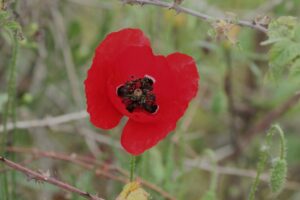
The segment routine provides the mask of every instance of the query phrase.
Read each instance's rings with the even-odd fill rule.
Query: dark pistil
[[[136,109],[142,109],[146,111],[146,112],[153,113],[157,110],[158,107],[156,103],[156,97],[154,93],[152,92],[153,88],[153,80],[147,77],[143,77],[145,78],[141,78],[133,80],[128,81],[117,89],[117,94],[121,99],[122,97],[122,102],[125,104],[126,108],[129,112],[133,112]]]

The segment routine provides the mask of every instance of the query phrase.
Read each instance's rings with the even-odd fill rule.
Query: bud
[[[287,171],[287,164],[285,160],[283,159],[277,159],[276,161],[275,159],[273,166],[271,170],[270,182],[270,186],[273,193],[279,193],[282,189],[284,185],[286,177]]]
[[[126,184],[123,189],[119,196],[118,196],[116,200],[147,200],[149,199],[149,195],[146,191],[141,188],[140,183],[136,182],[131,182],[127,184]]]

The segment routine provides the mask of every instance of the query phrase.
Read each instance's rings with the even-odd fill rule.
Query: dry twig
[[[95,170],[95,174],[103,176],[110,179],[125,183],[129,182],[128,176],[128,172],[116,166],[101,163],[93,158],[91,158],[74,154],[69,155],[67,154],[55,152],[48,152],[42,151],[35,149],[15,147],[7,149],[10,151],[20,153],[28,153],[37,156],[46,157],[54,159],[67,161],[76,164],[89,170]],[[233,167],[221,166],[217,166],[217,170],[218,174],[234,176],[246,177],[251,178],[255,178],[256,174],[255,170],[242,169]],[[187,168],[198,168],[203,170],[212,172],[213,170],[212,165],[205,161],[200,161],[197,159],[188,159],[184,161]],[[160,194],[167,199],[174,200],[177,199],[168,193],[157,186],[149,182],[138,177],[138,180],[146,187],[153,190]],[[295,182],[291,181],[287,181],[285,185],[286,189],[299,191],[300,183]],[[268,182],[269,180],[269,175],[265,172],[261,177],[261,181]],[[115,175],[103,169],[105,168],[109,170],[114,170],[125,176],[125,177]],[[95,168],[100,166],[103,168]]]
[[[254,170],[241,169],[239,168],[231,167],[217,166],[217,172],[218,174],[227,175],[237,176],[244,177],[253,178],[253,180],[256,176],[256,171]],[[210,164],[206,162],[195,159],[196,160],[186,160],[185,163],[186,167],[191,168],[196,168],[194,167],[207,171],[212,172],[213,170],[213,166]],[[286,181],[284,188],[286,189],[298,191],[300,190],[300,183],[291,181]],[[261,181],[268,183],[269,181],[269,174],[265,173],[260,176]]]
[[[126,4],[134,4],[147,5],[145,4],[152,5],[167,8],[175,9],[178,12],[185,13],[189,15],[194,16],[198,18],[206,21],[210,21],[215,22],[213,21],[223,20],[230,21],[233,23],[235,23],[241,26],[248,27],[255,29],[262,32],[267,33],[268,30],[264,27],[258,24],[256,24],[250,21],[242,20],[235,20],[223,18],[218,18],[202,13],[198,12],[188,8],[183,7],[179,5],[174,6],[174,4],[166,2],[159,0],[122,0],[120,1]]]
[[[116,166],[102,163],[98,161],[93,158],[86,157],[84,156],[80,156],[76,154],[70,154],[70,155],[62,153],[54,152],[48,152],[35,149],[16,147],[12,147],[6,150],[18,153],[27,153],[31,154],[35,156],[44,157],[70,162],[78,165],[86,169],[90,170],[94,170],[96,175],[100,175],[110,179],[112,179],[120,182],[127,183],[129,182],[129,174],[127,171],[120,168]],[[141,184],[150,189],[158,193],[164,197],[165,198],[171,200],[177,199],[170,194],[154,184],[151,183],[139,177],[136,178],[141,182]],[[107,170],[111,170],[116,171],[126,177],[115,176],[114,174],[108,172]]]
[[[56,186],[62,189],[70,192],[75,193],[87,199],[92,200],[105,200],[101,198],[94,195],[92,195],[66,183],[56,179],[50,176],[39,173],[28,168],[22,166],[18,164],[0,156],[0,161],[4,163],[7,166],[15,170],[23,173],[27,176],[28,176],[32,179],[39,181],[46,182]]]
[[[77,120],[80,120],[88,117],[87,111],[83,110],[82,111],[71,113],[53,117],[46,117],[42,119],[31,120],[25,121],[20,121],[16,122],[15,127],[17,129],[26,129],[42,127],[52,127]],[[101,134],[97,134],[93,131],[89,129],[84,129],[84,131],[80,132],[83,136],[88,137],[88,138],[100,143],[116,147],[117,148],[121,148],[120,144],[119,143],[114,141],[109,137]],[[9,131],[13,129],[14,127],[13,123],[8,123],[7,126],[7,130]],[[3,125],[0,125],[0,133],[4,131]]]
[[[15,128],[18,129],[26,129],[38,127],[49,127],[61,124],[66,123],[77,120],[83,119],[88,117],[87,111],[83,110],[82,111],[71,113],[66,114],[54,117],[47,117],[43,119],[30,120],[26,121],[20,121],[16,122]],[[13,123],[8,123],[7,126],[7,130],[9,131],[13,129]],[[3,125],[0,125],[0,132],[3,132]]]

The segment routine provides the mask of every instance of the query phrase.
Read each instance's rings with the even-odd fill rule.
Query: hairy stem
[[[7,104],[4,110],[3,115],[3,132],[2,137],[0,137],[1,140],[0,155],[4,155],[9,157],[13,160],[15,159],[13,153],[10,153],[4,149],[5,146],[9,147],[13,145],[14,139],[14,131],[16,123],[16,110],[15,106],[16,86],[16,78],[17,70],[16,65],[18,52],[19,44],[17,37],[14,33],[10,32],[8,32],[9,35],[13,44],[12,49],[12,55],[9,67],[8,83],[7,92],[8,99],[7,100]],[[6,199],[10,199],[10,194],[8,186],[8,180],[7,173],[3,174],[2,182],[4,186],[3,187],[3,191],[6,197]],[[13,128],[12,132],[8,133],[7,124],[9,118],[11,118],[13,122],[12,124]],[[16,179],[15,174],[13,171],[11,174],[12,188],[14,188],[16,184]],[[12,197],[14,200],[16,195],[13,189],[12,191]]]
[[[136,165],[136,156],[131,155],[130,164],[130,181],[131,183],[134,179],[134,173]]]
[[[250,192],[248,199],[249,200],[254,200],[255,198],[255,194],[258,187],[260,181],[260,177],[265,167],[267,161],[268,155],[268,150],[270,146],[272,137],[272,130],[269,130],[269,131],[266,137],[266,143],[262,148],[260,154],[260,159],[257,168],[257,173],[254,181],[251,187]]]

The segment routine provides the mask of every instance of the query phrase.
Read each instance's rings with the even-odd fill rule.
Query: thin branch
[[[15,127],[17,129],[27,129],[41,127],[51,127],[62,124],[77,120],[80,120],[88,117],[87,111],[83,110],[81,111],[53,117],[47,117],[43,119],[30,120],[26,121],[20,121],[16,122]],[[93,131],[89,129],[84,129],[80,134],[99,143],[108,145],[113,146],[117,148],[121,148],[121,145],[117,142],[115,141],[111,138],[102,134],[98,134]],[[7,125],[7,129],[8,131],[13,129],[14,127],[13,123],[8,123]],[[0,124],[0,133],[4,131],[4,126]]]
[[[26,121],[20,121],[16,122],[15,127],[17,129],[25,129],[39,127],[49,127],[77,120],[80,120],[88,117],[88,115],[86,111],[82,110],[82,111],[71,113],[54,117],[47,117],[43,119],[39,119]],[[8,123],[7,125],[7,129],[8,131],[13,129],[14,128],[13,123]],[[4,126],[2,125],[0,125],[0,132],[3,132],[4,128]]]
[[[7,159],[0,156],[0,161],[2,162],[9,167],[17,171],[21,172],[32,179],[34,179],[40,181],[49,183],[58,187],[62,189],[70,192],[75,193],[87,199],[92,200],[105,200],[101,198],[94,195],[92,195],[66,183],[58,180],[52,177],[45,175],[42,174],[20,165]]]
[[[207,21],[211,21],[213,22],[217,20],[228,20],[241,26],[248,27],[255,29],[262,32],[267,33],[268,30],[264,27],[258,24],[256,24],[250,21],[242,20],[233,20],[229,18],[228,19],[224,18],[219,18],[215,17],[202,13],[195,11],[191,9],[187,8],[177,5],[174,6],[174,4],[158,0],[119,0],[122,2],[126,4],[132,4],[147,5],[145,4],[152,5],[167,8],[176,10],[178,12],[185,13],[189,15],[194,16],[200,19]]]
[[[86,169],[91,170],[95,170],[95,174],[103,176],[120,182],[127,183],[129,182],[129,173],[125,170],[116,166],[102,163],[93,158],[78,155],[74,153],[69,155],[64,153],[60,153],[51,151],[49,152],[43,151],[36,149],[25,148],[19,147],[12,147],[6,150],[17,153],[28,153],[34,155],[34,156],[45,157],[53,159],[61,160],[73,163],[78,165]],[[141,182],[141,184],[150,189],[158,193],[165,198],[171,200],[177,199],[170,194],[154,184],[147,181],[139,177],[136,178]],[[125,179],[124,177],[116,176],[110,173],[103,169],[114,170],[125,176]],[[99,169],[99,165],[102,168],[102,169]]]
[[[97,0],[84,0],[86,1],[78,0],[67,0],[73,3],[79,4],[80,5],[87,6],[95,8],[106,9],[108,10],[113,8],[113,6],[111,2],[101,2]]]
[[[111,179],[125,183],[129,182],[128,176],[128,172],[116,166],[103,164],[93,158],[82,156],[75,154],[70,154],[70,155],[62,153],[54,152],[49,152],[41,151],[37,149],[24,148],[18,147],[12,147],[7,150],[19,153],[27,153],[32,154],[35,156],[42,156],[54,159],[62,160],[71,162],[78,165],[90,170],[95,170],[96,175],[100,175]],[[217,166],[217,170],[218,174],[243,177],[255,178],[256,174],[255,170],[242,169],[233,167],[223,166]],[[213,166],[209,163],[205,161],[202,161],[198,159],[188,159],[184,161],[187,168],[198,168],[206,171],[213,172]],[[174,200],[175,198],[165,191],[153,184],[149,182],[138,177],[137,179],[146,187],[153,190],[157,192],[167,199]],[[300,183],[291,181],[286,181],[285,188],[291,190],[300,191]],[[95,169],[95,166],[102,166],[107,169],[111,170],[115,170],[126,176],[126,178],[114,175],[98,168],[99,169]],[[261,181],[268,182],[269,180],[269,175],[265,172],[261,177]]]

